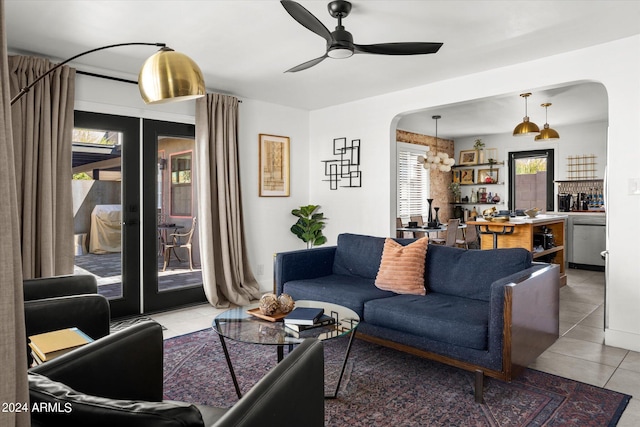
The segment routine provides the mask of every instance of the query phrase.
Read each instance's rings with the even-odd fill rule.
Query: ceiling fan
[[[281,3],[287,12],[299,23],[311,31],[324,38],[327,42],[327,49],[324,55],[296,66],[285,72],[296,72],[304,70],[316,65],[328,57],[339,59],[346,58],[356,54],[411,55],[429,54],[436,53],[444,43],[433,42],[417,42],[385,43],[366,45],[353,44],[353,38],[350,32],[346,31],[342,23],[342,19],[348,16],[352,6],[350,2],[342,0],[331,1],[328,5],[328,10],[330,15],[339,21],[335,31],[331,32],[312,14],[297,2],[289,0],[281,0]]]

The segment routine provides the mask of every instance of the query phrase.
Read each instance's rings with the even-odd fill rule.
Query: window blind
[[[412,215],[420,215],[427,219],[428,213],[428,205],[427,200],[429,193],[429,173],[418,160],[418,156],[425,154],[423,149],[406,147],[399,144],[397,152],[397,216],[402,218],[405,223]]]

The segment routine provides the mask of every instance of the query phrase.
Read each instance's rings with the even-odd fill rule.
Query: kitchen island
[[[524,248],[532,252],[534,260],[558,264],[560,268],[560,285],[564,286],[566,282],[566,227],[567,215],[547,215],[541,214],[534,218],[524,217],[511,218],[505,222],[492,222],[480,218],[474,221],[467,221],[467,226],[476,226],[481,238],[481,249],[504,248],[510,248],[519,247]]]

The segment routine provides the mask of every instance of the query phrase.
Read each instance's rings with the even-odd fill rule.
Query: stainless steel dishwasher
[[[605,262],[600,253],[606,250],[606,219],[602,216],[596,216],[592,217],[585,215],[573,217],[571,223],[571,246],[571,258],[568,266],[575,268],[582,268],[599,270],[604,271]]]

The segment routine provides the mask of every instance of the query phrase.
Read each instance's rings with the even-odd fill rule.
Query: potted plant
[[[449,188],[452,193],[454,197],[454,202],[459,204],[460,200],[461,192],[460,188],[460,184],[456,182],[453,182],[449,184]]]
[[[316,212],[320,206],[318,205],[307,205],[291,211],[292,215],[298,217],[297,222],[290,228],[291,232],[306,243],[308,249],[326,243],[327,239],[322,233],[325,222],[324,213]]]
[[[483,148],[485,147],[485,143],[480,139],[479,138],[475,140],[473,148],[478,152],[478,163],[484,163],[484,157]]]

